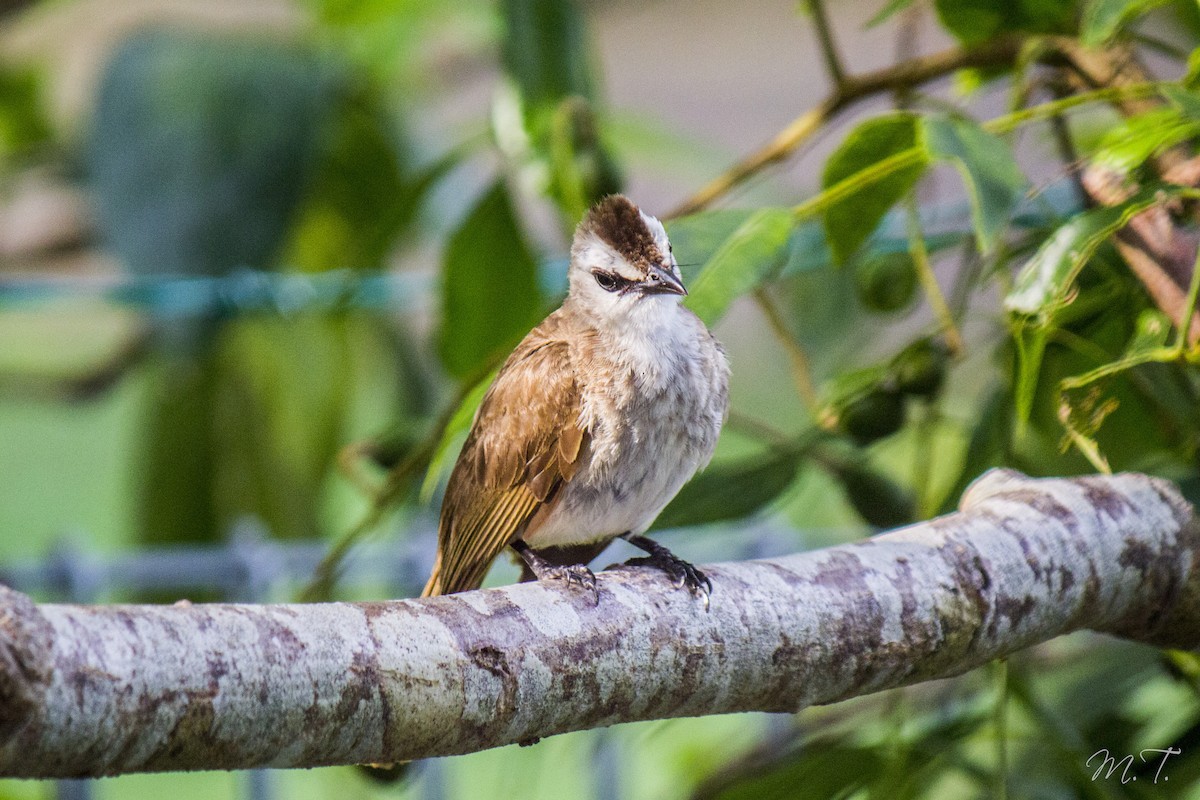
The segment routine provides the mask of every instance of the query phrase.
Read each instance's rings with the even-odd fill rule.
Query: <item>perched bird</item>
[[[484,397],[449,481],[440,517],[438,553],[424,597],[478,589],[495,557],[510,545],[539,580],[557,580],[582,587],[598,600],[595,576],[585,564],[617,536],[650,554],[627,563],[656,566],[708,602],[712,585],[704,574],[643,534],[686,481],[710,460],[727,411],[729,366],[723,348],[698,317],[680,303],[686,292],[664,226],[625,197],[613,194],[593,207],[576,229],[571,250],[568,295],[562,305],[532,330],[510,355]]]

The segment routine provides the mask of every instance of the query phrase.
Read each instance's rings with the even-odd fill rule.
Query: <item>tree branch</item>
[[[0,777],[75,777],[158,770],[292,767],[403,760],[463,753],[613,723],[754,710],[784,712],[958,673],[1069,631],[1087,628],[1153,644],[1192,648],[1200,641],[1200,528],[1172,484],[1142,475],[1033,480],[1008,471],[993,471],[969,488],[961,512],[854,544],[770,560],[705,566],[716,587],[711,610],[649,569],[625,568],[601,574],[599,604],[570,589],[529,584],[430,599],[358,604],[114,606],[38,605],[12,590],[0,589]]]
[[[861,101],[879,94],[912,88],[965,68],[995,66],[1012,63],[1020,52],[1020,41],[1016,38],[1000,38],[984,44],[967,48],[954,48],[901,63],[891,67],[856,76],[843,75],[832,93],[813,108],[798,117],[758,151],[746,157],[691,196],[666,216],[672,218],[700,211],[763,169],[786,158],[838,114]]]

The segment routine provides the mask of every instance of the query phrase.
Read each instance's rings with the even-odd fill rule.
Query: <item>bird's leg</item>
[[[527,543],[520,539],[515,539],[510,545],[520,556],[539,581],[564,581],[569,588],[574,583],[592,594],[593,604],[598,604],[599,600],[595,575],[586,565],[580,564],[565,566],[556,565],[539,556]]]
[[[694,593],[702,595],[707,610],[712,589],[712,583],[703,572],[688,562],[677,557],[666,547],[644,536],[628,532],[620,536],[631,544],[648,553],[648,557],[631,559],[625,564],[637,566],[642,565],[655,567],[667,573],[676,583],[678,587],[686,586]]]

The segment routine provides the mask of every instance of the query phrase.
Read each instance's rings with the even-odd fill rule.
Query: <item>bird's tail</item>
[[[432,570],[431,575],[421,593],[421,597],[428,597],[446,594],[442,578],[442,563],[441,550],[439,547]]]

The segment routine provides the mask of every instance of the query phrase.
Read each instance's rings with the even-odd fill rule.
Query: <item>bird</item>
[[[531,577],[585,590],[599,603],[596,577],[586,564],[618,536],[649,555],[625,563],[657,568],[708,604],[713,585],[704,573],[644,534],[679,489],[711,459],[728,410],[729,363],[723,346],[682,300],[688,294],[664,226],[622,194],[603,197],[577,225],[571,246],[566,299],[515,347],[485,393],[449,479],[440,513],[437,554],[423,597],[478,589],[492,563],[508,547],[517,553]]]

